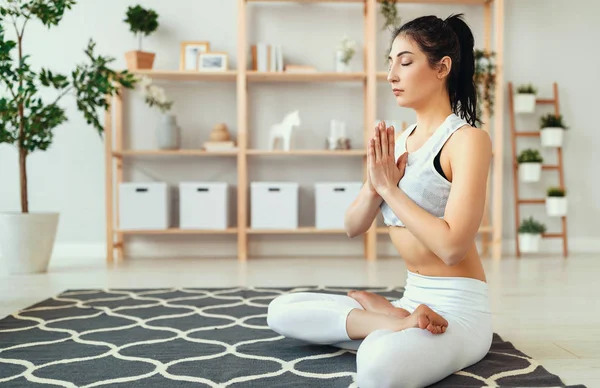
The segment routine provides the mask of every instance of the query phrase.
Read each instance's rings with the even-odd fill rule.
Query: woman
[[[366,233],[381,209],[392,241],[407,267],[406,287],[402,298],[391,302],[373,293],[357,291],[342,295],[329,295],[318,293],[294,293],[278,297],[270,304],[267,319],[270,327],[282,335],[318,344],[329,344],[343,348],[357,349],[357,382],[359,387],[423,387],[438,381],[481,360],[490,349],[493,334],[486,279],[475,243],[484,208],[487,178],[491,157],[491,141],[488,133],[474,127],[478,121],[474,71],[474,37],[460,14],[443,20],[434,16],[422,17],[409,22],[394,32],[389,58],[388,80],[399,106],[414,108],[418,120],[394,141],[394,130],[381,123],[375,129],[368,148],[368,177],[361,191],[346,213],[345,222],[347,233],[351,238]]]

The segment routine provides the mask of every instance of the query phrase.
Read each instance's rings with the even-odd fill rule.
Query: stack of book
[[[278,44],[271,44],[261,42],[251,46],[252,58],[252,70],[263,72],[282,72],[284,69],[282,49],[282,46]]]

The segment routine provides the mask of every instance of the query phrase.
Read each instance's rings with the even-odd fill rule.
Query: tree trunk
[[[139,45],[139,51],[142,51],[142,34],[140,33],[138,33]]]
[[[25,129],[24,106],[22,101],[19,101],[18,107],[19,123],[19,141],[18,139],[20,178],[21,204],[22,213],[29,213],[28,199],[27,176],[26,164],[27,152],[25,148]],[[22,36],[18,36],[19,66],[20,68],[22,64]],[[21,89],[23,85],[23,80],[21,75],[20,77],[19,84]]]

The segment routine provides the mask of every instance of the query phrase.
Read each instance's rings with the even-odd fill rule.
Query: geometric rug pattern
[[[299,341],[285,338],[270,330],[266,323],[267,306],[274,297],[290,292],[313,291],[344,295],[349,289],[308,286],[291,288],[218,288],[110,289],[70,290],[0,319],[0,387],[60,386],[65,387],[227,387],[357,387],[355,382],[356,362],[355,352],[326,346],[307,345]],[[565,387],[559,377],[550,373],[535,361],[495,334],[489,354],[482,361],[431,386],[437,387]],[[401,298],[403,288],[357,288],[379,293],[391,299]]]

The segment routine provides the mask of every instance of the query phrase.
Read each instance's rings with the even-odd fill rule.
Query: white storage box
[[[298,228],[298,198],[299,184],[291,182],[251,182],[251,227],[258,229],[294,229]]]
[[[170,197],[167,184],[162,182],[154,183],[138,183],[128,182],[119,184],[119,223],[121,229],[168,229],[170,222]]]
[[[351,204],[356,198],[360,191],[363,184],[362,182],[323,182],[315,184],[315,227],[318,229],[343,229],[345,212]]]
[[[228,226],[228,184],[224,182],[183,182],[179,184],[180,202],[180,229],[226,229]]]

